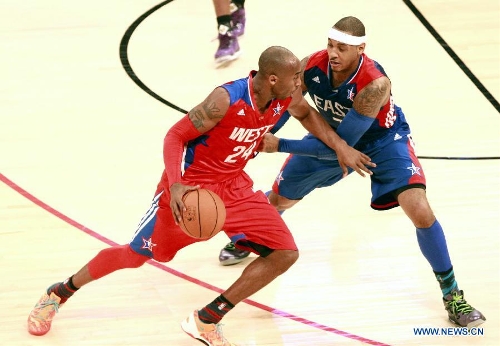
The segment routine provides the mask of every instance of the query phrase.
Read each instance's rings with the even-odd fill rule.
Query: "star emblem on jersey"
[[[281,106],[279,102],[278,102],[275,108],[273,108],[274,113],[273,116],[273,117],[280,114],[282,109],[285,107]]]
[[[142,249],[149,249],[147,250],[152,251],[153,247],[157,245],[153,243],[151,237],[148,239],[142,238],[144,245],[143,244]]]
[[[353,100],[355,95],[355,94],[353,90],[354,90],[354,87],[353,87],[347,91],[347,98],[352,101],[355,101]]]
[[[414,165],[416,164],[412,163],[413,164],[409,167],[406,168],[409,169],[411,171],[412,175],[412,176],[416,174],[419,175],[420,175],[420,172],[421,168]]]

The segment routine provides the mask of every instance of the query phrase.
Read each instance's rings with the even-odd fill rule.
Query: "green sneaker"
[[[233,242],[229,242],[220,252],[219,256],[219,260],[222,265],[225,266],[233,265],[242,262],[245,258],[249,256],[250,252],[236,248]]]
[[[464,294],[462,290],[455,290],[443,298],[443,301],[445,308],[448,312],[449,320],[454,323],[463,327],[471,328],[477,326],[486,321],[486,319],[482,313],[476,309],[466,302],[464,298]]]

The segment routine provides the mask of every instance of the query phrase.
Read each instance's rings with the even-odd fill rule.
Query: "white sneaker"
[[[194,338],[202,342],[208,346],[237,346],[231,343],[226,339],[224,337],[222,331],[222,324],[208,324],[201,322],[198,316],[198,311],[196,310],[190,314],[181,324],[182,329],[189,335]]]

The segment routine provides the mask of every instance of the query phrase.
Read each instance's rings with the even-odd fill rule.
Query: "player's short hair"
[[[280,46],[271,46],[262,52],[258,62],[259,70],[261,72],[265,75],[269,75],[273,74],[278,75],[284,69],[290,66],[294,63],[298,61],[298,59],[291,51],[284,47]]]
[[[350,34],[354,36],[361,37],[366,35],[365,31],[365,27],[363,23],[357,18],[352,16],[341,18],[333,27],[339,30]]]

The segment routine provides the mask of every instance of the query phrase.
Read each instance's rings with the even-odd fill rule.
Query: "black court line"
[[[128,45],[131,37],[136,28],[149,16],[156,11],[174,0],[167,0],[160,3],[149,10],[142,15],[136,20],[132,23],[126,31],[120,43],[119,52],[121,62],[124,69],[128,75],[140,88],[157,100],[166,105],[184,114],[189,112],[166,100],[157,94],[144,84],[140,79],[135,73],[132,68],[129,61],[128,54]]]
[[[421,159],[425,159],[444,160],[496,160],[500,159],[500,157],[493,156],[475,157],[460,157],[440,156],[425,156],[419,155],[418,158]]]
[[[128,46],[132,35],[138,26],[149,16],[153,13],[174,0],[166,0],[153,7],[142,15],[131,24],[124,34],[120,43],[119,50],[119,54],[122,65],[128,76],[143,90],[151,96],[162,103],[184,114],[189,112],[166,100],[146,86],[134,72],[130,64],[128,56]],[[403,0],[422,23],[431,33],[466,74],[500,113],[500,106],[498,102],[466,66],[465,64],[447,44],[444,40],[409,0]],[[419,159],[459,160],[495,160],[500,159],[500,157],[451,157],[445,156],[441,157],[431,156],[418,156]]]
[[[429,22],[416,7],[411,0],[403,0],[403,1],[420,21],[423,25],[431,34],[467,76],[499,113],[500,113],[500,104],[495,98],[479,80],[461,59],[434,28]]]

